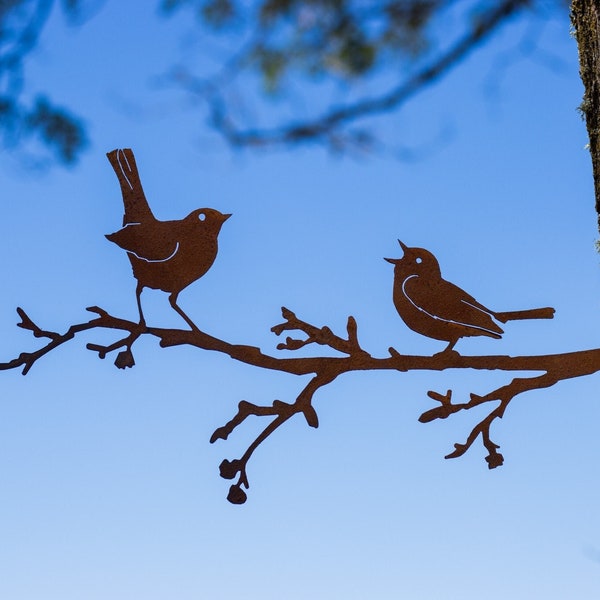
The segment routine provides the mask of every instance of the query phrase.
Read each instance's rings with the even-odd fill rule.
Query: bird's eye
[[[198,217],[200,221],[204,221],[206,218],[206,214],[204,212],[200,212],[202,213],[199,213]]]
[[[417,257],[415,260],[415,261],[417,264],[421,264],[423,261],[421,257]]]

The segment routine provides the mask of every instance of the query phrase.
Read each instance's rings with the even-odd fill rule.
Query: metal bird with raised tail
[[[155,218],[145,197],[132,151],[128,149],[118,149],[106,154],[120,182],[124,205],[123,228],[114,233],[106,235],[107,239],[126,251],[132,266],[134,276],[137,280],[136,295],[141,325],[145,325],[145,321],[141,305],[141,294],[145,286],[169,293],[169,301],[174,310],[194,329],[198,328],[177,304],[178,293],[205,274],[215,261],[218,249],[218,236],[224,222],[231,216],[210,208],[203,208],[192,211],[188,216],[180,220],[162,221]]]

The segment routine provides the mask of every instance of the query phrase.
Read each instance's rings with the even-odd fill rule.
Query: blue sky
[[[510,380],[506,374],[493,372],[353,373],[320,390],[314,401],[321,427],[314,431],[299,417],[280,429],[257,451],[249,467],[249,502],[234,507],[225,500],[228,483],[217,476],[220,461],[238,457],[264,424],[250,420],[225,442],[209,445],[210,434],[234,415],[238,402],[292,401],[307,381],[238,364],[226,356],[185,348],[161,349],[152,339],[137,342],[135,368],[122,372],[85,349],[86,342],[108,342],[112,335],[92,331],[40,360],[27,376],[4,371],[0,416],[0,597],[12,600],[231,599],[395,599],[474,600],[596,598],[600,587],[600,541],[597,424],[599,417],[597,374],[517,397],[492,433],[505,458],[504,466],[489,472],[477,443],[465,457],[449,462],[443,458],[485,413],[468,414],[423,426],[416,419],[432,404],[425,392],[452,388],[456,398],[489,391]],[[278,340],[270,331],[285,305],[309,322],[343,332],[348,314],[356,317],[361,344],[374,355],[385,356],[390,345],[402,352],[432,354],[442,346],[405,328],[392,303],[392,267],[381,258],[400,255],[396,238],[436,253],[444,275],[499,311],[554,305],[555,320],[508,323],[503,340],[475,338],[458,342],[462,354],[540,354],[598,347],[600,287],[592,180],[584,126],[576,110],[582,94],[575,47],[566,20],[547,23],[538,44],[559,59],[557,68],[542,65],[543,51],[529,57],[515,54],[523,30],[507,28],[461,68],[383,123],[397,145],[428,148],[422,160],[407,162],[380,155],[362,161],[334,158],[318,148],[284,153],[232,154],[176,91],[155,90],[155,77],[186,52],[187,19],[161,20],[148,2],[110,3],[80,28],[71,29],[57,11],[26,67],[30,90],[46,89],[86,118],[92,143],[76,169],[30,173],[5,149],[2,155],[3,214],[0,237],[5,257],[0,312],[3,354],[7,360],[38,344],[16,325],[16,307],[21,305],[40,326],[61,331],[87,318],[85,307],[96,304],[119,316],[136,318],[135,285],[125,254],[103,237],[121,226],[122,204],[117,182],[104,153],[117,147],[133,147],[149,201],[159,219],[180,218],[202,205],[233,213],[221,232],[219,257],[208,274],[180,295],[180,305],[206,331],[228,341],[256,345],[275,355]],[[146,319],[154,325],[183,326],[162,292],[144,291]],[[500,59],[517,56],[490,96],[485,89]],[[452,134],[435,144],[440,131]]]

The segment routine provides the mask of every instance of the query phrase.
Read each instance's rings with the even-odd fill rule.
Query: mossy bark
[[[589,139],[589,146],[592,162],[595,191],[595,205],[598,216],[598,226],[600,231],[600,0],[573,0],[571,7],[571,19],[574,29],[579,51],[580,75],[585,88],[581,109],[585,118]]]

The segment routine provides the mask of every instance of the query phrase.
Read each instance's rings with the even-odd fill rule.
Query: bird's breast
[[[216,240],[201,239],[176,240],[175,245],[176,250],[166,259],[159,261],[151,261],[138,257],[133,252],[128,252],[134,275],[144,286],[169,292],[179,292],[205,274],[213,264],[216,257],[218,248]]]

